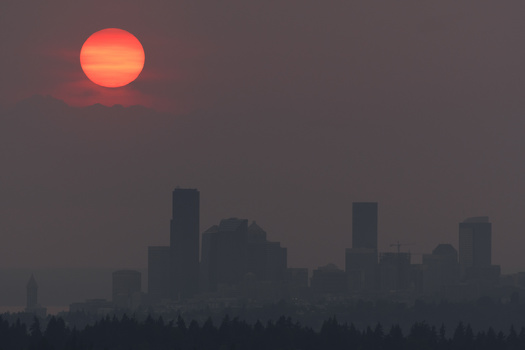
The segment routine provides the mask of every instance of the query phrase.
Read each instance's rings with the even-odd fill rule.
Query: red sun
[[[82,69],[88,78],[93,82],[101,86],[114,88],[123,86],[128,84],[135,80],[141,72],[144,66],[145,56],[143,48],[138,39],[133,35],[125,30],[114,28],[107,28],[94,33],[86,40],[82,47],[80,54],[80,61]]]

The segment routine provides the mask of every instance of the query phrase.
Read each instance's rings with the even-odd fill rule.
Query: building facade
[[[463,279],[467,279],[469,274],[476,273],[475,270],[489,268],[491,265],[491,245],[492,227],[488,217],[485,216],[481,217],[473,217],[465,220],[459,224],[459,261],[461,277]]]
[[[170,296],[170,251],[170,246],[150,246],[148,249],[148,294],[150,301],[154,303],[164,299],[168,299]]]
[[[35,279],[33,274],[32,274],[26,286],[26,310],[31,310],[35,309],[38,305],[38,286]]]
[[[25,312],[32,313],[40,317],[46,317],[46,308],[39,305],[38,302],[38,286],[35,279],[33,274],[32,274],[26,286],[26,307]]]
[[[248,220],[235,218],[222,219],[220,224],[211,227],[202,234],[201,287],[204,292],[216,292],[220,285],[235,285],[241,282],[247,274],[252,275],[255,281],[279,281],[283,280],[287,265],[287,252],[286,248],[281,247],[279,242],[271,242],[266,239],[266,233],[254,222],[248,227]]]
[[[378,220],[378,206],[377,202],[354,202],[352,205],[352,248],[347,248],[345,252],[345,271],[348,290],[353,293],[362,293],[368,291],[374,290],[378,288],[378,258],[377,254]]]
[[[313,270],[311,281],[311,290],[314,295],[330,294],[331,295],[344,295],[347,291],[347,281],[346,276],[344,271],[340,269],[334,264],[330,263],[325,266],[318,267],[317,269]]]
[[[198,190],[194,189],[185,189],[177,188],[173,191],[172,198],[172,216],[170,228],[170,295],[172,299],[187,298],[193,296],[198,292],[199,282],[199,246],[200,194]]]
[[[432,254],[423,254],[422,259],[422,292],[427,295],[439,296],[444,294],[447,290],[455,286],[459,283],[459,267],[457,250],[451,244],[439,244],[432,252]]]
[[[119,270],[112,273],[112,301],[117,308],[128,309],[140,305],[141,281],[141,274],[139,271],[131,270]]]
[[[362,292],[375,290],[378,286],[378,268],[377,253],[374,249],[358,248],[347,248],[345,252],[345,272],[347,276],[348,290],[352,292]]]
[[[378,222],[378,206],[377,202],[354,202],[352,205],[352,248],[360,248],[371,249],[377,252]]]
[[[401,253],[387,252],[385,253],[381,253],[379,257],[379,266],[380,288],[383,292],[404,291],[411,289],[411,253]]]

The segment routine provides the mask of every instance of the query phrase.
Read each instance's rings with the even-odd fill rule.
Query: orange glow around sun
[[[93,82],[101,86],[114,88],[123,86],[128,84],[135,80],[141,72],[144,66],[145,56],[143,48],[138,39],[130,33],[124,30],[115,28],[107,28],[94,33],[85,41],[80,53],[80,61],[82,69],[88,78]]]

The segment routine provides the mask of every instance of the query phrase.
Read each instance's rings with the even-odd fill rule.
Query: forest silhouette
[[[512,326],[507,333],[494,331],[492,328],[474,333],[469,324],[459,323],[450,337],[446,336],[445,325],[437,328],[424,322],[416,322],[405,335],[397,324],[386,330],[380,324],[359,331],[353,324],[340,323],[334,316],[325,321],[319,331],[301,325],[290,318],[282,316],[275,322],[270,321],[265,324],[258,321],[253,325],[236,318],[225,317],[219,325],[214,325],[210,318],[201,325],[194,320],[187,324],[182,317],[168,322],[164,321],[162,317],[156,319],[149,317],[142,322],[123,314],[122,318],[107,316],[81,330],[67,326],[65,320],[59,317],[51,317],[44,328],[37,317],[29,326],[19,320],[12,323],[0,317],[0,349],[44,349],[55,350],[66,349],[70,350],[81,349],[170,349],[185,350],[204,349],[208,350],[237,349],[301,349],[305,350],[324,349],[390,349],[395,350],[408,349],[505,349],[509,350],[525,348],[525,326],[518,331]]]

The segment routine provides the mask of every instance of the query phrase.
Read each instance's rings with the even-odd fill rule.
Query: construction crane
[[[399,255],[400,251],[400,247],[403,246],[411,246],[416,244],[412,243],[400,243],[398,240],[397,243],[394,243],[390,244],[390,247],[395,247],[393,246],[397,247],[397,252]]]

